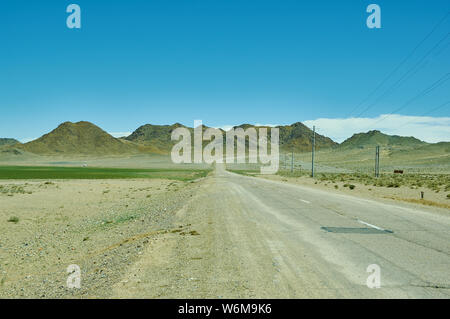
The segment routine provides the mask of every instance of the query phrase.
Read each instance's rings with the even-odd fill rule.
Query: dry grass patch
[[[402,201],[407,202],[424,205],[429,206],[444,208],[450,209],[450,204],[445,204],[423,199],[413,199],[401,198],[393,196],[385,196],[385,198],[387,198]]]

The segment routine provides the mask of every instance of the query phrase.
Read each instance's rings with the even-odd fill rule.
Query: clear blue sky
[[[212,126],[243,123],[284,124],[321,118],[345,118],[364,110],[364,105],[351,114],[356,105],[403,59],[450,9],[449,0],[371,1],[344,0],[338,1],[262,0],[109,0],[36,1],[2,0],[0,8],[0,137],[14,137],[20,139],[38,137],[65,121],[88,120],[111,132],[131,131],[144,123],[169,124],[177,122],[192,126],[194,119],[202,119],[205,124]],[[399,88],[362,116],[373,117],[389,113],[450,71],[450,38],[425,60],[419,71]],[[404,115],[420,115],[450,98],[449,82],[399,112]],[[450,17],[434,33],[392,79],[391,84],[450,31]],[[71,3],[78,3],[82,10],[82,30],[71,30],[66,27],[66,6]],[[366,25],[366,6],[371,3],[380,4],[382,12],[382,30],[368,29]],[[450,107],[446,106],[429,116],[450,117]]]

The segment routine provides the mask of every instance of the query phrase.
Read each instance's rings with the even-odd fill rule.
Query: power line
[[[444,107],[445,106],[450,104],[450,100],[446,102],[442,104],[441,104],[434,108],[420,115],[419,116],[419,117],[423,117],[432,113]],[[399,130],[401,128],[409,124],[414,122],[415,121],[411,120],[399,126],[393,130],[394,132]]]
[[[419,116],[425,116],[430,114],[440,109],[448,104],[450,104],[450,101],[448,101],[440,105],[425,113]]]
[[[444,16],[432,29],[413,49],[389,74],[385,77],[371,93],[367,96],[349,113],[347,117],[348,117],[354,112],[369,99],[374,94],[390,79],[417,50],[435,31],[447,18],[450,14],[449,10]]]
[[[447,49],[447,47],[448,47],[450,46],[450,42],[448,43],[439,50],[435,55],[436,56],[440,55],[441,53]]]
[[[426,95],[437,88],[444,84],[444,83],[450,79],[449,77],[450,73],[446,73],[445,75],[421,92],[409,100],[401,106],[374,123],[370,126],[374,126],[387,118],[397,112],[398,112],[409,105],[416,100]]]
[[[402,76],[389,88],[381,95],[371,104],[365,108],[362,112],[361,112],[355,117],[359,117],[366,112],[375,105],[383,98],[391,93],[397,88],[404,82],[406,81],[417,73],[420,69],[420,65],[441,43],[450,35],[450,31],[427,52],[419,61]]]

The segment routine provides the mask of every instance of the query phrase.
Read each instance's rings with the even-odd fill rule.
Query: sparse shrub
[[[12,216],[14,217],[10,217],[8,220],[8,222],[17,223],[19,222],[19,218],[16,216]]]
[[[14,194],[25,194],[26,192],[23,186],[15,185],[9,185],[5,187],[1,186],[0,189],[0,193],[7,194],[5,195],[11,196]]]
[[[450,193],[448,194],[447,195],[447,199],[450,199]]]
[[[334,188],[337,189],[340,187],[338,185],[334,185]]]
[[[352,184],[348,186],[350,187],[349,188],[352,190],[356,187],[356,186]]]
[[[388,188],[392,188],[392,187],[396,188],[400,187],[400,184],[397,182],[391,182],[393,181],[389,182],[387,186]]]

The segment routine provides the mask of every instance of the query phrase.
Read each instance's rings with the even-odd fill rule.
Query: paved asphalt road
[[[247,286],[253,287],[254,297],[367,298],[450,298],[450,215],[448,211],[389,204],[278,182],[235,174],[224,170],[223,166],[218,166],[214,177],[209,181],[203,205],[208,205],[224,228],[222,240],[238,248],[235,257],[242,260],[248,272]],[[373,264],[380,266],[381,287],[370,289],[366,284],[368,276],[367,267]]]

